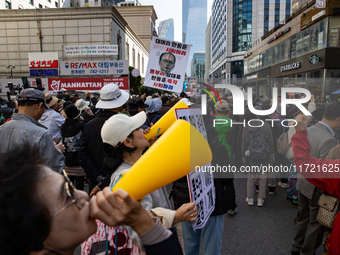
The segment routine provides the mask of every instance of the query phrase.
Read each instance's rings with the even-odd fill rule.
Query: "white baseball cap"
[[[120,90],[116,84],[112,83],[105,85],[100,91],[100,99],[96,105],[96,108],[101,109],[114,109],[119,107],[125,104],[129,99],[129,95],[126,91]]]
[[[131,117],[124,114],[117,114],[109,118],[104,124],[101,130],[101,135],[103,143],[106,143],[115,146],[119,143],[121,143],[135,130],[140,127],[145,123],[146,119],[146,113],[143,111]]]

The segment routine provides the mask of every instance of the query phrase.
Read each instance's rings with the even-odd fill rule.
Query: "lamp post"
[[[10,70],[10,77],[13,78],[13,74],[12,69],[15,69],[15,65],[5,65],[8,70]]]

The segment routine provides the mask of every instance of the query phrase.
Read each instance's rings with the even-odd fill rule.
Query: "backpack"
[[[291,147],[290,140],[289,142],[288,136],[288,132],[286,131],[285,130],[277,140],[276,143],[276,148],[278,153],[284,155],[288,152]]]
[[[270,153],[269,145],[263,135],[258,130],[256,133],[252,133],[251,135],[250,142],[249,146],[250,156],[252,160],[261,160],[267,157]]]

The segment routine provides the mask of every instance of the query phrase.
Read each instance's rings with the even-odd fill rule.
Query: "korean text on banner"
[[[194,171],[187,175],[188,183],[190,194],[191,201],[196,203],[198,211],[198,215],[197,219],[193,224],[193,228],[194,230],[203,228],[207,222],[211,214],[215,208],[215,191],[214,184],[213,173],[209,171],[208,172],[202,171]],[[207,140],[207,135],[205,126],[201,112],[200,108],[193,108],[189,109],[176,109],[176,118],[185,120],[192,124]],[[202,167],[202,168],[212,165],[210,163]]]
[[[180,93],[182,91],[185,74],[186,69],[191,47],[191,45],[160,38],[153,37],[151,47],[148,65],[145,79],[144,86],[172,92]]]
[[[116,75],[129,74],[128,64],[128,60],[110,61],[112,60],[100,60],[96,61],[60,61],[60,71],[61,75]]]
[[[78,45],[74,46],[65,46],[64,49],[65,55],[118,55],[118,45]]]

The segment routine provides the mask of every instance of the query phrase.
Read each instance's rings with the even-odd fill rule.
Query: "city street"
[[[222,255],[232,254],[235,255],[249,254],[260,255],[264,254],[283,255],[289,255],[295,233],[295,226],[294,219],[298,210],[292,207],[285,200],[286,194],[286,190],[278,186],[274,195],[268,195],[268,190],[265,202],[264,207],[250,206],[245,202],[246,196],[246,179],[234,179],[237,199],[238,211],[234,218],[225,217]],[[317,255],[321,255],[323,250],[322,246],[318,251]]]

